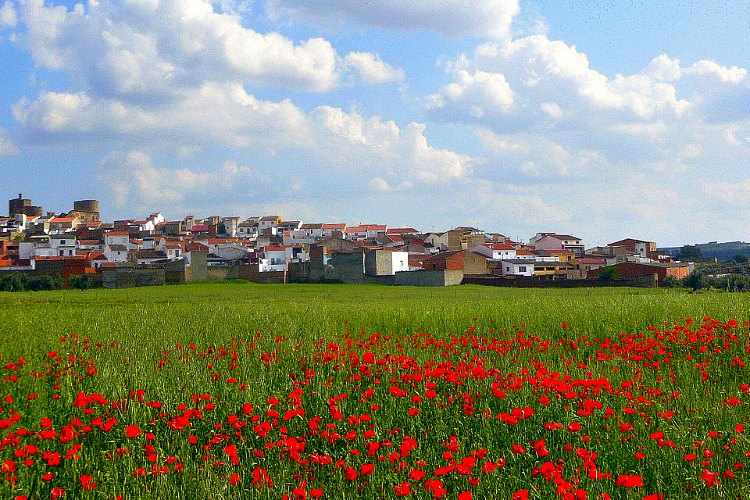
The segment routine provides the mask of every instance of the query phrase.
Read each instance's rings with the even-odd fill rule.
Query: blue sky
[[[1,197],[22,192],[50,210],[65,210],[78,198],[100,198],[106,218],[139,217],[157,209],[172,217],[215,214],[249,216],[272,212],[309,221],[379,222],[438,230],[466,223],[525,239],[537,231],[574,232],[593,244],[628,236],[652,239],[663,245],[712,240],[748,239],[750,199],[750,54],[750,1],[487,0],[479,4],[463,0],[362,1],[356,0],[100,0],[87,3],[0,0],[0,147]]]

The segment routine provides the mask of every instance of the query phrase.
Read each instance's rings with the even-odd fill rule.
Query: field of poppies
[[[432,289],[331,285],[263,286],[237,283],[110,291],[103,290],[0,294],[0,497],[5,498],[501,498],[750,498],[750,297],[740,294],[630,289],[564,290],[517,290],[475,287]]]

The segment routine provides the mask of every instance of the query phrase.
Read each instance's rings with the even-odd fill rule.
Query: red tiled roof
[[[207,232],[210,230],[208,225],[206,224],[196,224],[192,226],[191,232],[195,233],[198,232]]]
[[[55,217],[49,222],[54,223],[70,223],[74,222],[75,219],[71,217]]]
[[[275,245],[271,244],[273,245],[268,245],[264,247],[264,251],[268,252],[271,251],[285,251],[285,247],[281,245]]]
[[[347,228],[345,223],[325,223],[323,224],[322,225],[322,229],[337,230],[343,231]]]
[[[105,236],[129,236],[129,232],[125,230],[112,230],[105,232]]]

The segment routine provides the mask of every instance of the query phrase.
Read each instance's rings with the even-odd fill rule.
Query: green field
[[[62,465],[51,467],[36,453],[17,452],[22,443],[0,444],[0,461],[12,460],[0,478],[0,494],[47,498],[59,487],[71,498],[89,494],[92,498],[245,497],[279,498],[297,488],[329,498],[393,496],[407,482],[413,497],[454,497],[471,491],[475,498],[509,498],[517,491],[540,499],[584,489],[592,499],[606,492],[614,497],[640,498],[650,493],[683,498],[750,495],[750,480],[744,468],[750,441],[737,425],[750,422],[747,395],[737,388],[750,381],[749,370],[734,358],[750,363],[748,331],[750,296],[744,294],[702,293],[665,289],[515,289],[467,286],[440,289],[359,285],[257,285],[237,282],[133,289],[0,294],[0,360],[5,367],[0,396],[12,395],[0,405],[0,438],[19,426],[34,431],[24,438],[40,449],[70,450],[67,441],[50,446],[37,434],[40,418],[51,417],[57,430],[76,417],[115,419],[111,429],[73,427],[82,450]],[[308,427],[314,414],[338,432],[356,432],[355,441],[331,439]],[[574,389],[542,389],[533,384],[555,372],[571,378]],[[176,429],[171,420],[186,409],[180,403],[201,409],[186,428]],[[404,436],[414,436],[420,445],[410,454],[392,457]],[[153,434],[153,441],[122,437],[126,423]],[[533,406],[533,417],[508,424],[501,415]],[[380,447],[372,456],[375,473],[362,470],[366,446]],[[80,394],[101,393],[107,402],[74,404]],[[289,451],[289,436],[297,436],[306,445],[300,457]],[[345,462],[329,465],[309,464],[319,453]],[[252,472],[259,468],[269,472],[274,487],[260,483]],[[227,418],[247,418],[246,426],[227,430]],[[2,419],[15,412],[20,420],[3,430]],[[694,461],[681,459],[693,450],[711,455]],[[273,412],[305,410],[285,421]],[[272,428],[268,437],[254,427],[266,420]],[[691,328],[669,330],[689,318],[696,319]],[[371,411],[371,425],[351,418]],[[457,466],[463,457],[477,466],[467,471]],[[294,388],[305,392],[300,401],[287,397]],[[590,380],[606,381],[606,389],[589,387]],[[425,479],[407,476],[414,469],[426,471]],[[624,485],[630,476],[637,476],[644,484]],[[593,462],[581,456],[590,450],[599,454]],[[443,447],[452,434],[461,445]],[[701,328],[704,315],[719,320]],[[252,403],[254,410],[241,414],[242,403]],[[202,448],[185,441],[192,432]],[[523,444],[525,452],[510,451],[511,444]],[[360,472],[355,479],[347,476],[347,467]],[[211,407],[197,397],[210,393]],[[329,399],[338,394],[349,395],[338,403]],[[724,404],[737,393],[740,403]],[[554,421],[562,430],[542,427]],[[617,426],[634,425],[626,434]],[[144,402],[132,395],[144,390]],[[589,416],[586,404],[598,405]],[[715,445],[695,442],[716,439]],[[363,402],[370,389],[374,399]],[[539,403],[548,393],[552,402]],[[735,318],[739,326],[724,325]]]
[[[524,324],[529,331],[544,334],[565,321],[572,323],[579,332],[600,335],[640,329],[650,323],[672,322],[690,316],[697,318],[708,315],[720,318],[750,319],[750,295],[716,293],[690,294],[682,290],[658,289],[517,289],[475,286],[440,288],[391,287],[374,285],[260,285],[239,282],[228,284],[201,284],[118,290],[65,291],[22,293],[0,293],[2,343],[0,353],[13,355],[52,345],[59,335],[75,332],[95,339],[116,340],[139,346],[160,346],[166,341],[223,342],[236,336],[245,336],[256,330],[303,339],[342,334],[344,329],[402,333],[424,331],[443,336],[462,332],[471,325],[511,331]]]

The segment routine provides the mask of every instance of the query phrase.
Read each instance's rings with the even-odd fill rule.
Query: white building
[[[501,260],[502,276],[518,276],[531,277],[534,273],[534,261],[530,259],[505,259]]]
[[[576,236],[552,233],[539,233],[530,239],[530,244],[534,246],[537,250],[568,250],[572,252],[576,255],[581,256],[585,254],[585,248],[582,240]]]
[[[514,259],[518,258],[516,249],[512,244],[504,243],[483,243],[485,244],[475,246],[470,250],[494,260],[510,259]],[[523,258],[527,257],[525,254]]]
[[[387,230],[387,225],[367,224],[362,225],[347,227],[344,232],[345,238],[351,240],[374,239],[385,235]]]

